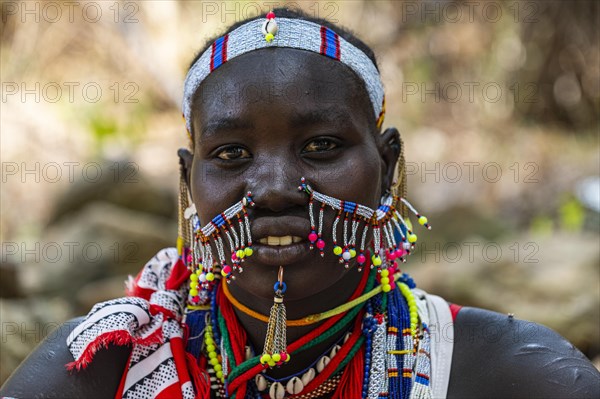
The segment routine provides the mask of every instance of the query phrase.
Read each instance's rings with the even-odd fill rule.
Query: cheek
[[[313,185],[316,190],[343,200],[356,202],[374,208],[379,205],[381,180],[381,167],[380,158],[376,149],[369,146],[360,147],[356,147],[351,153],[333,167],[321,169],[317,173]]]
[[[206,224],[214,217],[228,207],[241,199],[244,193],[243,183],[229,177],[225,181],[223,173],[205,161],[199,160],[195,157],[192,165],[191,182],[192,198],[202,225]]]

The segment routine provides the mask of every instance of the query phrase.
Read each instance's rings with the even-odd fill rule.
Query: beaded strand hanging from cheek
[[[193,205],[187,210],[185,215],[190,221],[193,233],[192,268],[193,273],[190,277],[190,288],[188,300],[193,305],[205,305],[210,301],[209,294],[214,284],[219,280],[218,272],[229,282],[235,278],[233,271],[243,272],[242,262],[253,254],[251,232],[247,210],[247,206],[255,206],[249,191],[242,199],[215,217],[204,227],[200,227],[200,221]],[[225,252],[228,243],[231,262],[227,263]]]
[[[417,216],[419,223],[428,229],[432,229],[425,216],[420,215],[412,205],[405,199],[389,193],[384,194],[380,206],[375,210],[354,202],[340,200],[316,191],[302,178],[298,189],[309,195],[309,216],[311,227],[311,231],[308,236],[311,251],[315,246],[323,257],[326,244],[322,237],[324,212],[327,206],[337,212],[332,227],[333,253],[339,257],[339,262],[348,268],[351,259],[356,258],[360,272],[366,261],[367,239],[370,228],[373,236],[372,247],[371,267],[381,268],[383,262],[381,258],[382,253],[388,261],[393,262],[397,259],[404,262],[417,241],[417,236],[411,231],[411,225],[402,215],[398,209],[398,205],[404,205]],[[318,222],[314,214],[315,202],[319,204]],[[338,231],[342,222],[341,231],[341,240]],[[401,237],[398,241],[396,234]]]

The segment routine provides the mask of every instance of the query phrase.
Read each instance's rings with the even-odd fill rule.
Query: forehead
[[[373,110],[367,93],[363,83],[352,70],[339,62],[321,55],[302,50],[282,48],[270,48],[247,53],[224,64],[207,77],[195,94],[192,106],[192,123],[194,134],[200,133],[215,120],[236,117],[250,118],[257,113],[267,113],[279,118],[292,118],[298,114],[326,112],[333,116],[346,114],[362,125],[374,126]]]

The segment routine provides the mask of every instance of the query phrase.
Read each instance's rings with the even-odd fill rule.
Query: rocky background
[[[387,92],[387,124],[399,127],[405,141],[410,200],[428,216],[435,229],[419,233],[420,246],[406,267],[421,287],[458,304],[484,307],[539,322],[559,331],[600,366],[600,188],[598,138],[600,88],[599,5],[594,1],[461,2],[457,1],[388,1],[318,2],[307,1],[287,4],[349,27],[375,49]],[[275,2],[146,1],[72,2],[2,1],[1,72],[2,76],[1,135],[2,173],[0,291],[0,382],[4,381],[35,345],[65,320],[86,313],[95,302],[122,295],[126,277],[137,272],[158,249],[174,244],[176,234],[177,148],[188,145],[179,110],[182,84],[188,64],[202,44],[232,22],[268,11]]]

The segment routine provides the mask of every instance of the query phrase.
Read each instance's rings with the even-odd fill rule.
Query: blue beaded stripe
[[[227,43],[227,35],[217,39],[213,45],[213,50],[211,67],[211,71],[217,68],[223,64],[227,59],[226,49]]]
[[[331,58],[338,60],[340,59],[340,47],[339,36],[335,32],[330,29],[326,27],[321,27],[322,44],[321,45],[321,53]]]
[[[427,386],[429,386],[429,379],[419,375],[417,375],[415,379],[415,383],[418,383]]]
[[[218,228],[222,227],[226,222],[224,216],[221,214],[219,214],[212,219],[212,223]]]
[[[402,324],[402,318],[401,318],[403,307],[400,298],[403,298],[398,288],[389,293],[388,298],[388,326],[396,329],[396,337],[394,350],[403,350],[403,341],[401,332]],[[396,371],[399,375],[396,377],[389,377],[388,391],[390,399],[400,399],[402,390],[401,375],[402,377],[402,356],[398,355],[394,355],[396,358]]]
[[[343,207],[343,211],[349,213],[353,213],[355,212],[357,208],[357,204],[353,202],[345,201],[344,200]]]

